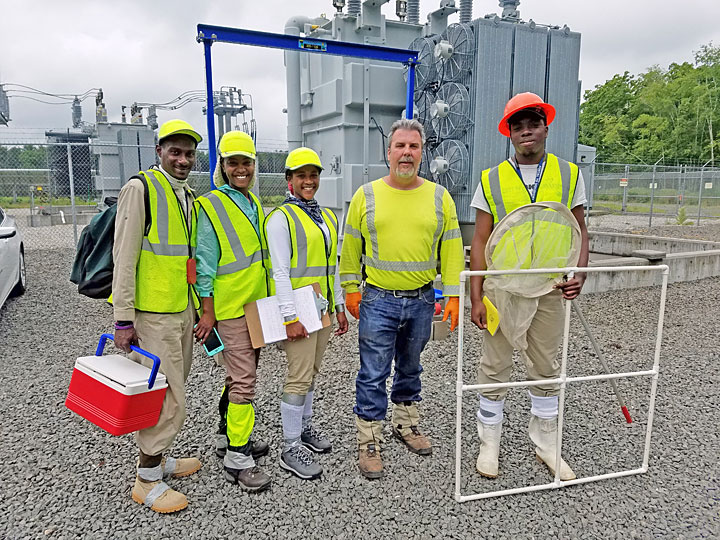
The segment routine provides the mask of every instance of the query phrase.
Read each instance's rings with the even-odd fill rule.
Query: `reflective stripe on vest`
[[[265,217],[260,202],[254,194],[250,192],[250,196],[258,211],[259,231],[256,231],[250,220],[230,196],[220,190],[213,190],[196,200],[206,213],[214,229],[220,249],[220,257],[213,286],[215,316],[217,320],[225,320],[243,317],[245,304],[268,296],[267,257],[268,252],[264,232]]]
[[[136,285],[135,308],[142,311],[165,313],[178,313],[187,308],[189,295],[189,286],[187,282],[187,261],[189,257],[189,232],[186,218],[179,201],[170,183],[159,170],[140,171],[146,180],[150,213],[150,226],[143,238],[142,246],[136,272]],[[188,211],[192,211],[192,200],[188,204]]]
[[[362,186],[366,201],[366,224],[370,240],[370,254],[363,253],[361,259],[363,265],[379,270],[398,272],[409,272],[433,270],[437,268],[437,250],[444,223],[443,204],[443,198],[444,188],[435,183],[434,202],[437,224],[433,237],[432,247],[429,260],[423,261],[386,261],[379,259],[379,247],[378,236],[375,223],[376,213],[376,205],[372,182]],[[448,231],[446,235],[455,235],[454,231]],[[456,233],[459,237],[459,228]]]
[[[481,180],[484,193],[496,223],[503,219],[507,214],[519,207],[533,202],[523,180],[519,176],[513,165],[507,160],[492,169],[483,171]],[[555,201],[570,207],[577,183],[578,175],[578,166],[561,159],[552,154],[548,153],[546,159],[546,163],[535,199],[537,201]]]
[[[331,243],[329,253],[326,250],[325,236],[320,226],[307,215],[304,210],[293,204],[285,204],[277,209],[286,215],[290,232],[292,253],[289,272],[291,284],[294,289],[316,282],[320,284],[323,296],[330,302],[330,307],[333,311],[335,305],[334,292],[334,287],[337,258],[338,235],[337,230],[337,217],[329,210],[323,207],[322,212],[323,220],[328,229]]]

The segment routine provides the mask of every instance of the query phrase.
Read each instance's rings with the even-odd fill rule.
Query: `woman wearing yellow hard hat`
[[[284,343],[288,364],[288,374],[284,385],[281,406],[284,446],[280,461],[281,467],[304,479],[318,478],[322,473],[322,468],[314,459],[312,452],[325,453],[331,451],[331,442],[312,424],[312,405],[316,379],[332,329],[330,325],[310,335],[298,318],[292,290],[314,283],[319,284],[332,318],[336,318],[339,326],[334,335],[346,334],[348,326],[337,268],[338,222],[332,210],[320,207],[314,196],[319,188],[322,164],[316,151],[302,147],[289,152],[286,162],[286,177],[290,191],[283,204],[268,216],[266,228],[274,281],[279,305],[284,318],[288,338]]]
[[[223,357],[226,370],[226,381],[220,404],[220,426],[217,436],[216,453],[224,458],[224,476],[229,482],[238,484],[247,491],[260,491],[270,486],[270,477],[255,465],[255,458],[268,454],[269,446],[265,443],[251,440],[255,417],[253,402],[255,396],[256,370],[261,349],[253,349],[243,309],[245,304],[268,296],[270,287],[268,274],[267,245],[264,232],[265,216],[259,200],[250,190],[256,178],[255,162],[256,156],[255,146],[250,136],[240,131],[230,131],[221,138],[218,147],[219,160],[214,175],[215,189],[197,199],[197,224],[195,228],[197,275],[196,289],[202,301],[203,312],[195,331],[196,338],[204,343],[216,327],[224,346]]]

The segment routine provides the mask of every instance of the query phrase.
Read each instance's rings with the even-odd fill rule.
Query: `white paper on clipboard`
[[[258,314],[261,322],[263,338],[266,344],[288,339],[276,295],[256,301]],[[310,285],[293,290],[294,300],[296,311],[300,321],[306,329],[309,334],[321,329],[324,325],[319,317],[315,302],[315,293],[312,286]]]

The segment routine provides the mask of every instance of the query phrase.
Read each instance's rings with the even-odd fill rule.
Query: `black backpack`
[[[81,233],[70,277],[70,281],[78,286],[78,293],[96,299],[108,299],[112,291],[113,270],[114,268],[113,257],[114,235],[117,210],[117,198],[109,197],[104,200],[108,208],[94,217]],[[141,180],[144,186],[145,210],[145,224],[147,233],[150,222],[149,199],[146,181],[142,174],[133,177]]]

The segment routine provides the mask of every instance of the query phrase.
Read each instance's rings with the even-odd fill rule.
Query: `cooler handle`
[[[148,389],[152,389],[161,363],[159,357],[132,344],[130,348],[134,351],[147,357],[154,361],[150,376],[148,380]],[[105,333],[101,335],[95,354],[97,357],[102,355],[107,339],[114,340],[114,336],[111,334]]]

